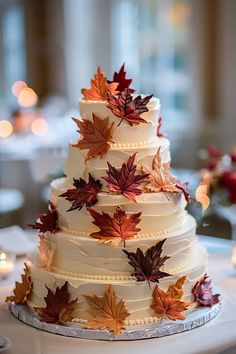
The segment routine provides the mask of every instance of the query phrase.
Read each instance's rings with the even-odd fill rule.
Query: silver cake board
[[[42,322],[37,314],[27,305],[17,305],[13,303],[10,306],[10,310],[14,316],[23,322],[38,329],[55,334],[83,339],[110,341],[127,341],[162,337],[191,330],[205,324],[214,318],[220,310],[220,303],[217,304],[211,307],[206,307],[200,306],[191,312],[186,314],[186,319],[181,321],[177,320],[178,321],[163,320],[163,321],[150,324],[129,326],[129,329],[124,330],[116,337],[111,331],[105,330],[97,330],[85,329],[79,324],[71,322],[66,325],[52,324]]]

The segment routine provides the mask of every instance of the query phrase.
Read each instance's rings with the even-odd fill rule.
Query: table
[[[215,283],[219,288],[223,298],[221,311],[215,319],[203,326],[190,331],[162,338],[139,341],[127,342],[105,342],[82,340],[53,335],[30,327],[20,322],[10,314],[4,301],[5,296],[11,291],[15,278],[21,273],[24,259],[18,261],[15,273],[7,280],[0,282],[0,333],[7,336],[12,340],[13,344],[12,348],[5,353],[8,354],[118,354],[116,353],[128,354],[215,354],[219,353],[224,354],[236,354],[236,271],[233,270],[230,257],[231,245],[231,241],[201,236],[200,240],[207,248],[210,254],[209,261],[209,272]]]

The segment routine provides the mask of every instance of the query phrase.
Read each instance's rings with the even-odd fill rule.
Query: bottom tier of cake
[[[103,296],[108,287],[111,285],[117,297],[123,300],[126,308],[130,315],[125,322],[126,325],[130,325],[154,322],[159,320],[151,306],[153,299],[153,293],[156,283],[144,281],[130,280],[112,280],[92,279],[67,276],[39,267],[37,263],[37,258],[36,254],[32,254],[27,263],[33,286],[32,292],[27,304],[33,307],[45,307],[45,301],[44,299],[47,294],[47,288],[53,290],[64,285],[67,280],[70,299],[78,298],[78,304],[73,314],[74,322],[83,323],[92,318],[89,312],[89,305],[84,295],[92,295]],[[196,307],[192,293],[192,289],[198,280],[206,273],[207,257],[207,251],[200,245],[196,245],[196,252],[198,256],[191,263],[184,271],[160,280],[158,285],[160,289],[165,290],[183,276],[187,276],[183,287],[184,293],[182,300],[192,302],[187,311],[190,311]]]

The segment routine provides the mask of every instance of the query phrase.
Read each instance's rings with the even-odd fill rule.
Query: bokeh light
[[[13,129],[12,125],[9,121],[5,120],[1,120],[0,123],[0,137],[5,138],[11,135],[13,131]]]
[[[27,87],[27,84],[23,81],[16,81],[12,86],[12,88],[11,89],[14,96],[18,97],[19,93],[20,95],[21,90]]]
[[[18,96],[18,104],[22,107],[29,107],[33,106],[37,103],[38,99],[38,97],[34,90],[33,89],[29,87],[24,87],[20,92]]]
[[[41,136],[46,134],[48,130],[48,124],[45,119],[39,118],[33,122],[31,126],[31,130],[33,133],[34,134],[38,136]]]
[[[197,189],[196,190],[195,195],[196,199],[202,206],[202,210],[203,212],[209,207],[210,203],[210,198],[208,196],[208,185],[203,183],[204,184],[199,185]]]

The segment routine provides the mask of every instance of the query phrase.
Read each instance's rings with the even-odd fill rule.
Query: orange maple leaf
[[[123,299],[118,299],[115,293],[112,288],[112,285],[109,286],[102,297],[98,297],[97,295],[84,295],[91,308],[87,309],[92,316],[92,319],[88,320],[86,324],[86,328],[95,329],[108,329],[114,332],[115,335],[119,335],[121,330],[121,329],[125,329],[125,319],[130,315],[126,308]]]
[[[101,71],[100,66],[98,66],[97,72],[94,76],[94,79],[91,80],[91,87],[90,89],[82,88],[81,91],[84,97],[82,98],[85,100],[97,101],[102,100],[104,101],[107,100],[108,92],[112,93],[114,95],[120,92],[117,89],[119,83],[114,82],[110,83],[108,83],[106,77]]]
[[[140,231],[140,229],[136,227],[140,220],[141,212],[136,214],[131,214],[127,215],[125,211],[124,211],[119,207],[117,207],[113,217],[108,214],[104,212],[101,214],[90,208],[88,210],[94,219],[93,223],[101,229],[97,232],[90,233],[90,236],[98,239],[102,242],[111,242],[113,246],[118,246],[123,239],[125,246],[125,240],[130,239]]]
[[[34,307],[35,310],[41,318],[41,320],[47,323],[56,323],[65,324],[73,319],[73,313],[76,307],[78,298],[69,302],[70,295],[68,291],[68,282],[65,283],[61,288],[57,287],[56,288],[55,292],[53,292],[46,286],[48,291],[47,295],[44,299],[46,303],[46,307],[42,308]]]
[[[176,181],[175,177],[170,174],[170,162],[162,164],[161,160],[160,151],[161,148],[159,147],[157,152],[153,160],[152,166],[152,170],[144,166],[142,168],[144,172],[149,174],[149,176],[146,183],[145,182],[144,189],[148,192],[161,192],[178,193],[181,191],[176,186],[177,181]]]
[[[161,319],[167,318],[171,320],[183,320],[186,318],[183,314],[187,309],[190,304],[190,302],[181,301],[183,291],[182,287],[186,277],[183,277],[177,281],[176,284],[170,286],[167,291],[160,289],[158,285],[156,285],[153,294],[153,302],[150,306]]]
[[[114,121],[109,127],[109,117],[103,118],[98,117],[96,114],[92,113],[93,117],[93,123],[89,120],[85,119],[81,120],[74,118],[72,118],[75,122],[79,128],[78,133],[84,136],[79,142],[73,146],[83,149],[87,149],[89,150],[86,157],[86,161],[94,157],[99,156],[102,158],[110,148],[110,143],[112,143],[112,131],[113,133]]]
[[[15,284],[15,289],[13,290],[14,294],[13,296],[8,296],[5,301],[6,302],[14,302],[17,304],[23,304],[26,302],[30,295],[32,291],[33,284],[30,278],[29,270],[27,265],[24,262],[25,267],[24,270],[24,274],[21,275],[22,282],[21,283],[17,282]]]

